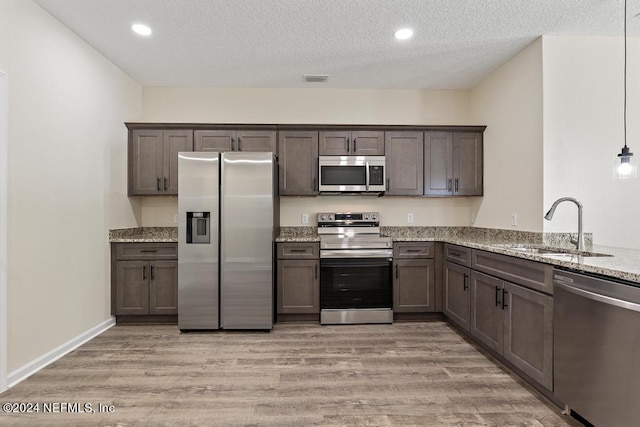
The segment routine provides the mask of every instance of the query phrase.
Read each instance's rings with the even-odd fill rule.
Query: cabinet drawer
[[[472,249],[460,246],[449,244],[445,244],[444,253],[445,260],[468,267],[471,267],[471,259]]]
[[[393,258],[434,258],[434,242],[395,242],[393,248]]]
[[[177,259],[178,255],[177,248],[177,243],[120,243],[114,244],[116,253],[116,260],[160,260]]]
[[[319,259],[319,242],[310,242],[308,243],[277,243],[277,259]]]
[[[472,261],[472,268],[474,269],[528,288],[549,294],[553,294],[552,277],[553,267],[550,265],[509,256],[478,250],[473,250]]]

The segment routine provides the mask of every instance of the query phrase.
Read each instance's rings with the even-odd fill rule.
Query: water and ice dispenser
[[[203,243],[207,244],[210,243],[210,212],[186,212],[187,220],[186,243]]]

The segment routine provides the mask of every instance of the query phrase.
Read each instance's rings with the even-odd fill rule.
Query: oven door
[[[321,309],[349,309],[392,308],[392,258],[325,258],[320,261],[321,268],[320,299]]]

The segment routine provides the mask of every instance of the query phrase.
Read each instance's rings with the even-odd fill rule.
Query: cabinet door
[[[398,259],[393,261],[394,267],[393,292],[394,293],[393,304],[393,310],[397,312],[430,312],[434,311],[434,270],[435,264],[433,259]]]
[[[237,151],[258,152],[271,152],[276,154],[276,131],[237,131]]]
[[[194,133],[194,151],[201,152],[219,152],[232,151],[235,149],[236,137],[236,131],[230,130],[196,130]]]
[[[149,314],[149,277],[150,273],[149,262],[145,261],[119,261],[116,265],[116,298],[115,315],[144,315]]]
[[[453,157],[454,193],[457,195],[483,195],[483,151],[482,134],[478,132],[453,132]]]
[[[142,195],[155,195],[162,193],[163,165],[162,161],[163,151],[163,132],[160,130],[152,130],[143,129],[132,131],[132,138],[129,149],[129,196]]]
[[[490,348],[502,354],[503,344],[503,330],[504,320],[502,305],[502,292],[503,284],[501,280],[472,270],[470,283],[471,301],[470,331],[473,336]]]
[[[321,131],[319,134],[319,155],[344,155],[351,154],[351,132],[349,131]]]
[[[549,390],[553,388],[553,298],[540,293],[505,281],[506,300],[503,356],[530,377]]]
[[[459,326],[468,331],[469,330],[470,310],[470,298],[469,283],[470,269],[450,262],[445,262],[444,267],[444,306],[443,311],[447,317]]]
[[[385,155],[385,145],[384,132],[378,131],[355,131],[351,133],[352,141],[352,147],[351,154],[360,155],[381,156]]]
[[[319,266],[319,260],[278,260],[277,265],[277,312],[282,314],[297,313],[315,314],[320,312]]]
[[[163,194],[174,195],[178,195],[178,152],[188,152],[193,151],[193,130],[165,130],[163,134],[164,144],[163,162],[164,166],[163,183]]]
[[[279,157],[279,195],[318,195],[318,133],[311,131],[283,131],[279,133],[279,145],[278,149]]]
[[[424,155],[424,195],[437,196],[453,195],[453,134],[450,132],[425,132]]]
[[[178,313],[177,305],[178,299],[178,265],[177,261],[151,261],[149,275],[149,314],[169,315]]]
[[[386,178],[387,176],[386,191],[387,195],[423,195],[423,132],[385,132]]]

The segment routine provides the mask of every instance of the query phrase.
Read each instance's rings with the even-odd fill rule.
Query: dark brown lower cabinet
[[[470,309],[470,294],[469,287],[470,269],[460,265],[449,262],[444,262],[444,295],[443,310],[445,315],[452,321],[465,330],[469,331]]]
[[[300,320],[319,321],[320,307],[320,275],[319,242],[281,242],[276,245],[277,261],[277,271],[276,310],[279,322],[290,320]]]
[[[547,389],[552,391],[553,381],[553,324],[553,300],[551,296],[472,270],[470,283],[471,301],[470,332],[479,341],[502,356],[532,379]]]
[[[434,279],[435,263],[433,259],[421,259],[395,259],[393,262],[394,273],[393,286],[393,310],[398,313],[409,312],[418,313],[435,311],[435,293]]]
[[[115,315],[170,315],[177,314],[177,275],[178,265],[177,261],[119,261],[116,266],[116,292]]]
[[[112,243],[112,314],[116,316],[117,321],[174,323],[177,319],[178,309],[178,274],[177,243]]]
[[[320,314],[319,264],[319,260],[312,260],[298,259],[296,260],[278,260],[277,273],[277,312],[283,314]]]

